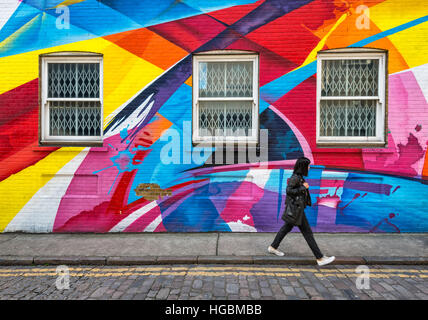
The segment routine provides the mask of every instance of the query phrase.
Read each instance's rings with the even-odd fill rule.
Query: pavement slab
[[[44,234],[10,233],[0,234],[0,265],[59,264],[125,265],[170,264],[291,264],[314,265],[316,262],[301,233],[289,233],[278,248],[286,254],[282,258],[268,253],[267,249],[276,233],[209,233],[119,233],[95,234]],[[384,234],[325,233],[316,233],[315,238],[324,255],[336,255],[335,265],[374,265],[379,264],[402,265],[428,265],[428,237],[427,233]]]

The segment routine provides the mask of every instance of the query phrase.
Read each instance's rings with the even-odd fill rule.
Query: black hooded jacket
[[[290,178],[286,190],[286,206],[288,202],[294,212],[296,214],[297,218],[295,222],[292,223],[295,225],[301,225],[302,219],[304,212],[304,208],[307,206],[311,206],[311,198],[308,190],[303,184],[305,181],[302,175],[298,174],[293,174]],[[286,221],[288,219],[282,218]]]

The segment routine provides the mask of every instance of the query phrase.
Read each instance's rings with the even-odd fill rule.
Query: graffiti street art
[[[387,0],[363,1],[370,13],[367,28],[360,28],[360,1],[288,0],[144,1],[68,0],[7,0],[0,14],[0,232],[49,232],[277,232],[282,225],[286,185],[296,159],[304,155],[312,161],[308,178],[313,205],[305,211],[314,232],[428,232],[428,57],[421,48],[426,48],[428,24],[425,1]],[[160,161],[162,149],[170,142],[165,137],[173,130],[179,134],[182,156],[197,151],[184,124],[192,121],[192,54],[210,50],[244,50],[260,53],[259,83],[260,87],[259,128],[268,130],[268,161],[261,166],[255,163],[214,164],[212,150],[201,154],[199,164],[192,161],[166,164]],[[320,50],[344,47],[370,47],[388,49],[388,144],[386,148],[318,148],[315,139],[316,109],[316,53]],[[89,51],[103,54],[104,100],[104,138],[102,147],[48,147],[39,145],[39,103],[39,55],[57,51]],[[58,6],[67,6],[70,19],[68,29],[57,27]]]

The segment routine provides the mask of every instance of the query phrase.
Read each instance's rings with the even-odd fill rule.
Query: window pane
[[[252,101],[228,101],[224,102],[214,101],[201,101],[199,111],[199,124],[200,136],[250,136],[252,127]]]
[[[95,101],[68,101],[64,102],[56,101],[52,101],[49,106],[50,128],[49,128],[51,136],[101,136],[101,123],[100,119],[101,115],[101,107],[99,102]]]
[[[376,100],[321,100],[320,111],[320,136],[375,136],[376,130]]]
[[[239,62],[199,62],[199,97],[253,97],[253,62],[249,61],[241,61]]]
[[[99,63],[48,63],[48,98],[99,98],[100,94],[99,85]]]
[[[322,96],[378,96],[378,83],[379,61],[378,59],[350,59],[348,60],[322,60],[321,91]]]

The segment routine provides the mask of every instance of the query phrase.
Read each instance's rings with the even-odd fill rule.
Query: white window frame
[[[249,145],[255,145],[258,143],[259,135],[259,59],[258,54],[224,50],[226,51],[217,51],[200,54],[195,54],[193,57],[193,119],[193,127],[192,140],[194,144],[215,143],[223,143],[227,144],[242,143],[244,142]],[[253,64],[253,93],[252,97],[199,97],[199,62],[234,62],[236,61],[251,61]],[[199,136],[199,101],[252,101],[252,121],[251,136]]]
[[[64,145],[92,145],[90,144],[101,145],[103,141],[103,57],[99,54],[87,55],[80,53],[73,54],[69,52],[65,53],[55,53],[40,57],[41,61],[40,69],[41,75],[41,86],[40,90],[41,96],[40,102],[41,106],[40,119],[40,143],[45,145],[49,144]],[[99,98],[48,98],[48,63],[99,63],[99,82]],[[49,110],[49,102],[53,101],[95,101],[100,102],[100,136],[53,136],[49,134],[50,123]]]
[[[386,51],[377,49],[357,48],[347,48],[345,49],[333,49],[322,52],[318,52],[317,59],[317,82],[316,97],[317,101],[316,112],[316,141],[317,145],[352,145],[385,146],[386,114],[386,62],[387,60]],[[341,96],[321,96],[321,90],[322,60],[349,60],[352,59],[379,59],[378,86],[378,96],[349,96],[345,97]],[[320,136],[320,108],[321,100],[377,100],[376,115],[376,134],[374,137],[334,136]]]

